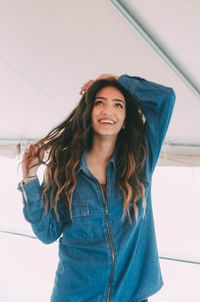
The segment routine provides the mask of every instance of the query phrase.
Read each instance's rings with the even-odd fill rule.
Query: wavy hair
[[[117,138],[115,147],[116,153],[117,181],[123,195],[123,221],[127,212],[131,223],[132,223],[128,205],[132,202],[136,219],[137,221],[138,213],[138,202],[141,201],[144,209],[146,208],[145,189],[145,174],[144,172],[147,152],[144,138],[145,120],[143,110],[134,97],[115,79],[101,79],[94,81],[81,98],[78,104],[64,121],[52,130],[43,138],[35,144],[31,146],[30,150],[36,147],[39,151],[41,147],[48,151],[48,157],[46,161],[45,177],[43,188],[43,194],[46,213],[49,208],[53,208],[59,220],[59,213],[57,209],[58,204],[61,199],[65,201],[66,210],[69,210],[72,219],[72,197],[76,186],[77,180],[76,172],[79,167],[81,157],[84,151],[88,151],[92,149],[93,135],[93,130],[91,124],[91,115],[96,95],[98,91],[107,86],[116,87],[123,95],[126,102],[126,107],[125,128],[120,130]]]

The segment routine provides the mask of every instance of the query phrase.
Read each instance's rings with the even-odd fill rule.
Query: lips
[[[102,124],[108,124],[112,125],[115,124],[115,121],[111,120],[113,119],[109,119],[105,118],[107,119],[103,118],[105,119],[99,119],[98,122]]]

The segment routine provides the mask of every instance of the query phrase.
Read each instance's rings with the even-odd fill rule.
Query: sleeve
[[[59,211],[61,215],[59,215],[60,219],[58,220],[53,209],[49,209],[47,213],[45,213],[45,206],[44,202],[42,198],[42,188],[44,184],[40,185],[38,178],[36,178],[25,184],[24,185],[21,181],[18,185],[18,190],[22,192],[23,206],[23,213],[25,218],[31,225],[33,231],[39,240],[46,244],[49,244],[57,240],[61,235],[63,231],[64,226],[68,223],[70,219],[69,215],[67,215],[67,211],[66,207],[59,207]]]
[[[160,153],[161,147],[165,137],[173,111],[175,100],[175,93],[173,89],[147,80],[141,77],[131,76],[125,74],[120,76],[118,80],[121,85],[130,93],[141,106],[144,112],[145,117],[146,121],[146,137],[150,151],[151,157],[151,170],[153,171],[157,162]]]

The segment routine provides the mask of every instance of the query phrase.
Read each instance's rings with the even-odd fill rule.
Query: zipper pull
[[[105,205],[106,215],[108,215],[108,209],[107,204]]]

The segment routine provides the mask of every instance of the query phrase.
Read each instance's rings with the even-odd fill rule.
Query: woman
[[[175,95],[173,89],[146,80],[142,78],[125,75],[119,77],[107,74],[103,74],[94,81],[87,82],[81,89],[82,99],[66,120],[37,143],[29,148],[24,156],[22,165],[23,179],[19,186],[23,194],[24,208],[24,216],[31,224],[33,231],[40,240],[47,244],[59,239],[59,262],[55,279],[53,292],[51,298],[51,302],[112,302],[136,302],[147,301],[147,298],[159,290],[163,284],[158,257],[151,202],[151,179],[168,126],[174,105]],[[37,169],[43,161],[44,151],[49,151],[44,181],[40,186],[37,176]]]

